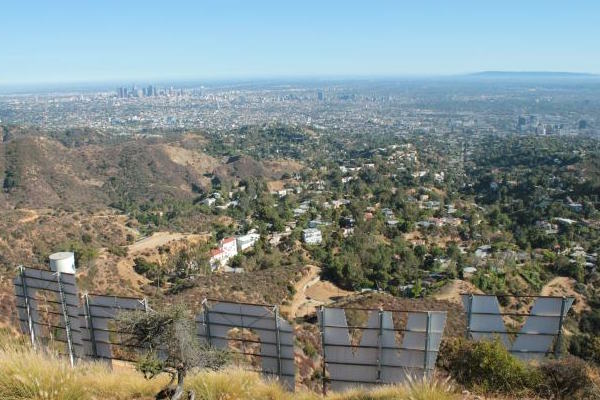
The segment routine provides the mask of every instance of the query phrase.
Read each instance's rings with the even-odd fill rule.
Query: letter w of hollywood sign
[[[510,352],[521,358],[540,358],[550,351],[553,341],[559,334],[562,319],[566,316],[574,300],[573,298],[550,297],[537,297],[525,323],[512,343],[506,328],[500,309],[497,297],[489,295],[475,295],[463,294],[462,299],[468,320],[468,329],[473,340],[489,339],[498,337]]]
[[[429,312],[417,313],[409,312],[401,343],[398,347],[391,311],[369,311],[367,326],[358,329],[363,331],[359,346],[352,345],[350,335],[350,327],[348,326],[344,309],[334,308],[323,308],[318,315],[323,337],[323,345],[332,388],[340,389],[349,384],[372,383],[381,382],[388,383],[399,382],[406,378],[408,371],[423,373],[434,366],[444,328],[446,317],[446,312]]]

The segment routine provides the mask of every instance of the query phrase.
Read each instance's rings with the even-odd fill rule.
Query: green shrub
[[[600,336],[594,336],[587,334],[578,334],[573,336],[570,340],[569,347],[569,353],[573,355],[581,358],[585,360],[600,364]]]
[[[160,265],[146,260],[140,257],[136,257],[134,260],[134,269],[136,273],[143,275],[149,279],[155,281],[161,278],[162,281],[164,281],[164,272]]]
[[[542,398],[588,400],[600,400],[600,391],[592,378],[595,373],[590,373],[591,367],[584,360],[571,356],[558,360],[549,360],[537,365],[529,365],[513,357],[499,340],[491,341],[468,341],[464,339],[456,339],[442,345],[438,362],[439,366],[447,370],[458,383],[476,392],[486,393],[500,393],[513,396],[534,395]]]
[[[537,392],[545,397],[556,399],[579,399],[584,400],[600,398],[599,393],[589,375],[587,364],[581,359],[574,357],[569,357],[559,360],[554,360],[548,361],[538,367],[542,377],[542,381]]]
[[[535,390],[541,382],[540,372],[517,359],[510,354],[499,340],[491,341],[468,341],[463,338],[445,343],[440,352],[440,365],[447,370],[456,381],[468,388],[478,392],[487,393],[521,394]]]
[[[582,314],[580,319],[579,326],[581,332],[585,333],[589,333],[591,334],[600,331],[600,309],[596,309]]]
[[[99,250],[95,247],[93,243],[87,243],[75,241],[70,241],[58,245],[56,250],[73,252],[75,255],[75,263],[77,267],[91,266],[89,265],[97,258],[99,254]]]
[[[294,296],[296,293],[296,289],[293,283],[288,283],[287,288],[287,290],[290,296]]]
[[[310,341],[306,341],[304,344],[304,349],[303,347],[304,352],[308,357],[312,359],[316,358],[318,354],[319,354],[317,349],[315,347]]]
[[[6,192],[9,192],[15,188],[19,186],[20,180],[19,176],[13,171],[9,170],[7,171],[6,171],[3,183],[3,187]]]
[[[128,253],[128,248],[126,247],[118,246],[114,245],[116,246],[110,246],[109,245],[108,250],[110,253],[119,257],[126,257]]]

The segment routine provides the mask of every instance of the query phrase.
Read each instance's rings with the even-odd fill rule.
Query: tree
[[[171,375],[171,381],[160,393],[167,396],[172,400],[184,399],[184,380],[188,372],[194,368],[203,368],[220,369],[227,361],[227,353],[213,348],[197,339],[195,332],[195,323],[191,312],[183,305],[171,305],[160,309],[147,312],[135,311],[129,311],[120,313],[117,318],[119,329],[128,337],[127,344],[136,348],[146,348],[146,353],[138,359],[137,366],[138,371],[143,372],[145,379],[151,379],[164,372]],[[190,399],[195,396],[191,392]]]
[[[422,296],[423,290],[422,286],[421,281],[420,279],[417,279],[412,289],[411,290],[411,296],[414,298],[418,298]]]
[[[17,175],[12,171],[8,170],[7,172],[6,170],[5,177],[3,183],[3,187],[6,192],[9,192],[15,188],[19,185],[19,179]]]
[[[85,240],[81,242],[75,241],[71,241],[58,245],[57,248],[62,251],[67,251],[75,253],[75,262],[77,266],[86,266],[88,267],[92,265],[92,261],[98,257],[99,252],[92,242],[91,237],[89,242],[85,242]]]

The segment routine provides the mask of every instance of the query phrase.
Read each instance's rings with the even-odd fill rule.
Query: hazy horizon
[[[150,78],[70,81],[47,82],[9,83],[0,83],[0,94],[25,94],[29,93],[81,91],[112,91],[116,88],[122,86],[127,87],[151,84],[161,86],[169,86],[185,88],[200,87],[205,85],[214,87],[225,86],[267,85],[276,84],[284,85],[303,84],[361,83],[387,83],[429,82],[446,83],[450,82],[463,83],[484,81],[489,82],[502,82],[506,81],[523,82],[553,82],[578,83],[582,81],[590,82],[600,82],[600,74],[581,72],[559,71],[477,71],[463,74],[441,75],[426,75],[408,74],[391,76],[379,75],[360,75],[344,76],[340,75],[288,76],[236,76],[225,78]]]

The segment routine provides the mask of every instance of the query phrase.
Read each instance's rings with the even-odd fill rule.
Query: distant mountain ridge
[[[465,75],[468,77],[497,79],[554,79],[577,78],[600,78],[600,75],[589,73],[576,72],[554,71],[482,71]]]

